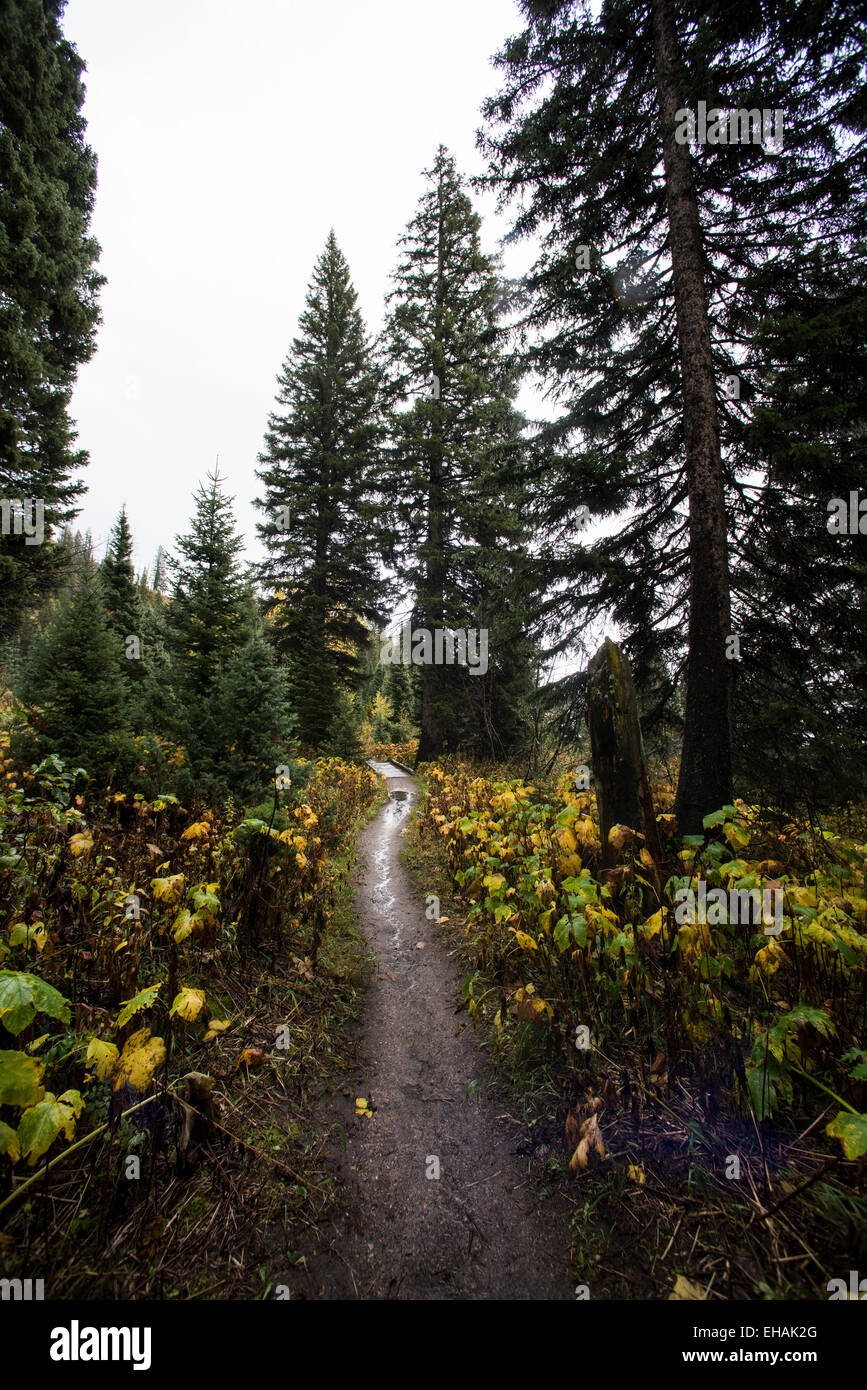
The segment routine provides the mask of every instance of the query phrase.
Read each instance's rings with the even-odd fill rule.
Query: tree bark
[[[435,296],[435,335],[433,347],[433,366],[440,385],[431,404],[432,427],[428,453],[428,481],[424,603],[422,619],[432,633],[443,624],[444,604],[445,562],[443,395],[445,384],[445,357],[442,341],[442,317],[445,299],[442,188],[442,173],[440,173],[438,196],[437,270]],[[444,750],[437,705],[441,689],[441,674],[437,665],[424,664],[421,676],[421,720],[417,763],[435,760]]]
[[[689,507],[689,612],[686,709],[680,772],[675,808],[682,833],[700,832],[702,817],[732,800],[732,709],[733,663],[726,657],[727,638],[732,634],[726,515],[717,405],[704,272],[704,254],[689,146],[675,142],[675,114],[679,107],[677,45],[668,0],[652,0],[652,21],[658,92],[663,132],[663,154],[682,387],[685,454]]]

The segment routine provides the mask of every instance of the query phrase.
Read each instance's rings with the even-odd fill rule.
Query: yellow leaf
[[[151,880],[151,887],[155,901],[162,902],[168,905],[173,905],[179,901],[184,889],[185,879],[184,874],[177,874],[164,878],[155,878]]]
[[[534,939],[524,932],[514,928],[508,928],[514,935],[519,945],[526,950],[538,950],[538,946]]]
[[[735,822],[730,822],[723,825],[723,833],[732,848],[736,850],[743,848],[749,843],[751,837],[749,831]]]
[[[193,841],[207,838],[210,830],[209,823],[202,821],[193,824],[187,828],[180,837],[182,841]]]
[[[483,879],[483,886],[495,891],[499,890],[505,883],[505,879],[503,875],[497,874],[488,874]]]
[[[202,990],[182,986],[175,998],[170,1010],[170,1016],[176,1014],[185,1021],[194,1021],[205,1006],[205,994]]]
[[[75,858],[88,854],[92,851],[94,843],[93,839],[89,831],[85,831],[71,836],[69,842],[70,851]]]
[[[172,932],[174,940],[177,944],[181,943],[191,935],[194,929],[195,919],[188,909],[183,909],[177,916],[174,921],[172,927]]]
[[[706,1296],[702,1288],[689,1280],[684,1275],[677,1275],[674,1289],[669,1296],[669,1301],[676,1300],[705,1300]]]
[[[166,1060],[166,1049],[164,1041],[158,1037],[151,1037],[149,1028],[145,1027],[132,1035],[125,1044],[118,1063],[113,1089],[118,1090],[124,1085],[128,1083],[140,1091],[146,1090],[159,1066]]]
[[[639,1166],[630,1164],[627,1170],[627,1176],[629,1180],[639,1185],[645,1185],[646,1178],[643,1168]]]
[[[115,1044],[98,1038],[92,1038],[88,1046],[86,1056],[86,1069],[93,1071],[97,1079],[103,1082],[108,1080],[114,1071],[119,1055],[118,1049]]]
[[[204,1036],[204,1041],[209,1041],[213,1040],[225,1031],[231,1026],[231,1020],[221,1020],[211,1017],[208,1029]]]

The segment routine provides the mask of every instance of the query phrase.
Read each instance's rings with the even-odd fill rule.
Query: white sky
[[[255,468],[276,387],[276,377],[296,330],[312,268],[332,224],[346,256],[368,328],[378,330],[398,237],[413,214],[438,143],[446,144],[467,176],[484,167],[474,144],[481,102],[502,85],[489,60],[508,36],[524,28],[515,0],[248,0],[243,7],[234,0],[69,0],[63,28],[85,62],[87,138],[99,158],[99,181],[92,230],[102,247],[101,270],[106,275],[97,353],[81,370],[71,409],[91,461],[83,476],[89,487],[77,525],[92,530],[98,557],[121,505],[127,503],[139,569],[188,525],[193,489],[218,456],[251,557],[258,557]],[[509,223],[471,193],[484,219],[483,246],[493,251]],[[505,268],[515,275],[532,263],[532,247],[507,252]]]

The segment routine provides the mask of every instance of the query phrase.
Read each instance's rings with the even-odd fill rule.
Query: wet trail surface
[[[340,1217],[325,1231],[320,1249],[307,1253],[307,1273],[296,1287],[302,1297],[412,1299],[563,1299],[575,1297],[568,1278],[568,1227],[559,1203],[541,1193],[540,1164],[515,1153],[525,1131],[505,1116],[466,1011],[460,1012],[462,972],[450,958],[439,927],[425,916],[425,898],[400,860],[403,835],[416,794],[415,781],[391,764],[371,763],[388,778],[389,800],[360,835],[355,888],[357,913],[376,962],[367,990],[362,1022],[357,1090],[344,1096],[340,1118],[346,1130],[347,1146],[338,1150]],[[354,1095],[369,1097],[374,1108],[373,1118],[355,1117]]]

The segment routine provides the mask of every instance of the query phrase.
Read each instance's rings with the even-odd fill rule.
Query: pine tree
[[[104,781],[120,757],[127,766],[130,748],[124,736],[127,730],[127,704],[117,639],[106,621],[100,585],[95,579],[80,578],[72,592],[55,603],[50,620],[32,642],[24,673],[22,698],[31,709],[31,720],[40,757],[55,752],[68,761],[84,765],[100,781]]]
[[[0,45],[0,363],[0,498],[29,505],[38,501],[44,508],[45,540],[28,546],[23,535],[0,535],[0,637],[10,634],[26,607],[31,606],[58,580],[61,556],[50,540],[52,527],[71,517],[84,484],[71,481],[72,472],[87,462],[84,452],[76,449],[68,408],[77,368],[92,355],[98,318],[97,295],[103,279],[94,268],[99,248],[88,232],[96,181],[96,159],[84,140],[82,61],[60,29],[64,0],[5,0]]]
[[[301,742],[315,747],[323,740],[338,707],[337,690],[356,686],[360,678],[359,656],[372,624],[381,621],[385,590],[375,555],[382,546],[378,476],[381,436],[380,381],[346,263],[332,231],[316,264],[299,330],[278,380],[277,409],[270,416],[258,475],[264,492],[256,502],[267,518],[257,528],[269,554],[259,574],[270,595],[274,642],[288,666]]]
[[[257,631],[230,658],[217,683],[214,701],[222,740],[219,758],[215,759],[215,774],[223,778],[232,791],[250,794],[272,785],[281,747],[293,733],[294,721],[290,708],[286,671],[277,664],[273,651],[263,632]]]
[[[359,721],[355,703],[356,698],[346,688],[340,688],[337,694],[336,708],[331,720],[325,740],[325,747],[328,753],[348,761],[357,760],[361,757],[361,748],[359,732]]]
[[[440,146],[416,214],[400,242],[402,256],[393,280],[384,334],[389,365],[392,486],[401,527],[400,572],[416,601],[412,622],[432,633],[439,629],[490,629],[489,674],[471,675],[459,665],[424,664],[421,668],[421,728],[419,760],[435,758],[446,748],[490,742],[497,719],[491,698],[500,672],[520,656],[532,613],[532,584],[525,546],[522,422],[513,404],[518,382],[496,324],[503,286],[495,264],[480,248],[480,220],[464,190],[452,156]]]
[[[226,672],[237,650],[249,640],[252,628],[250,598],[238,560],[244,541],[236,532],[231,499],[224,494],[217,468],[195,492],[195,511],[189,531],[175,540],[176,554],[167,562],[173,578],[171,598],[166,613],[166,639],[171,658],[175,694],[182,712],[182,732],[194,762],[211,759],[224,743],[215,694],[221,677]]]
[[[152,585],[152,589],[158,593],[164,593],[167,587],[166,557],[163,547],[159,545],[154,563]]]
[[[110,535],[106,555],[101,566],[101,578],[107,615],[110,625],[124,642],[129,635],[139,633],[141,616],[140,603],[132,560],[133,542],[125,507],[121,511]]]
[[[530,24],[497,59],[508,75],[502,95],[487,104],[490,182],[505,198],[525,196],[515,235],[544,231],[543,249],[528,280],[522,322],[528,367],[541,373],[563,410],[544,438],[551,464],[542,484],[554,635],[579,636],[592,618],[612,615],[623,630],[639,687],[646,687],[663,662],[675,676],[687,668],[687,701],[677,808],[684,830],[700,829],[702,815],[731,798],[730,708],[737,662],[726,660],[739,619],[737,596],[751,585],[745,551],[756,495],[743,485],[750,466],[741,423],[758,389],[743,365],[770,303],[784,313],[782,267],[800,241],[839,242],[841,259],[851,263],[864,220],[865,142],[857,92],[860,21],[848,0],[806,18],[783,7],[697,10],[665,0],[607,0],[596,18],[584,6],[526,1]],[[710,120],[717,146],[681,144],[684,111],[697,112],[699,100],[722,111],[784,110],[785,135],[781,154],[769,144],[728,142],[726,123]],[[583,544],[575,521],[582,505],[601,518],[621,517],[619,529],[590,546]]]
[[[744,450],[765,473],[745,535],[735,606],[742,650],[737,689],[740,777],[745,786],[761,790],[763,798],[824,806],[859,798],[867,777],[867,515],[837,530],[832,500],[838,497],[849,514],[851,496],[867,502],[867,270],[841,264],[838,247],[823,256],[816,249],[792,255],[787,270],[791,280],[777,310],[772,308],[751,348],[746,368],[759,385],[752,412],[743,422]]]

